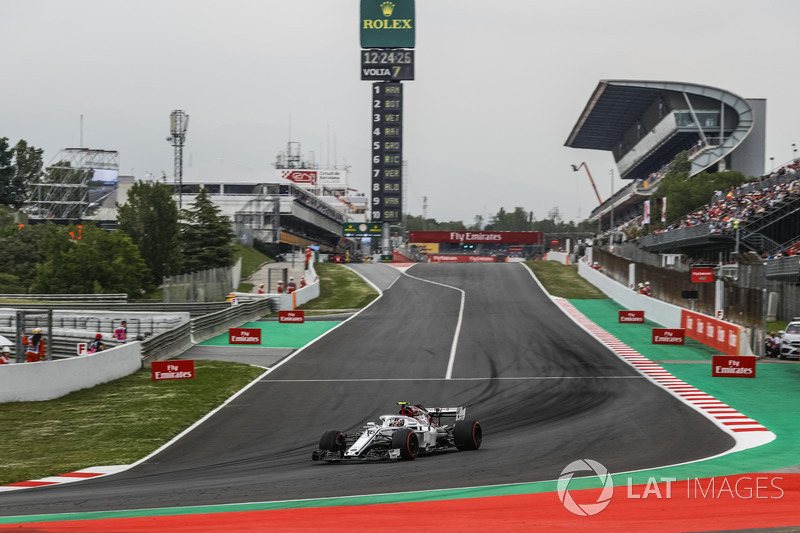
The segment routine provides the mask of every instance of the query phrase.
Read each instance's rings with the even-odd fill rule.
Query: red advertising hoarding
[[[304,310],[280,310],[279,313],[279,323],[304,323]]]
[[[684,345],[685,341],[685,331],[681,328],[652,328],[652,344]]]
[[[497,258],[492,256],[476,256],[454,255],[433,254],[427,256],[427,261],[431,263],[481,263],[498,262]]]
[[[691,279],[692,283],[707,283],[714,282],[714,267],[691,267]]]
[[[727,355],[739,355],[739,339],[741,327],[703,314],[685,310],[681,310],[681,326],[685,329],[687,337],[700,342]]]
[[[754,378],[756,375],[756,356],[750,356],[714,355],[712,358],[712,377],[741,377]]]
[[[620,310],[618,313],[618,323],[645,323],[645,312],[642,310]]]
[[[229,344],[261,344],[261,328],[229,328]]]
[[[538,231],[532,232],[498,231],[409,231],[409,242],[416,243],[467,243],[471,244],[486,243],[491,244],[495,243],[504,244],[543,244],[543,233]]]
[[[151,364],[151,371],[152,381],[183,379],[194,379],[195,373],[194,360],[174,360],[172,361],[153,361]]]

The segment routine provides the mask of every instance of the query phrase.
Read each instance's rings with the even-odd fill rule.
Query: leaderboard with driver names
[[[372,194],[371,217],[372,221],[399,222],[402,217],[402,84],[398,82],[374,82],[373,86],[372,115]]]

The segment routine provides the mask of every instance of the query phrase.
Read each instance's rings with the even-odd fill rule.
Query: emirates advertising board
[[[151,364],[151,377],[152,381],[156,381],[182,379],[195,379],[195,371],[194,360],[175,360],[173,361],[153,361]]]
[[[681,345],[685,344],[685,333],[683,328],[652,328],[652,344]]]
[[[488,231],[409,231],[409,242],[418,243],[448,243],[471,244],[487,243],[510,244],[541,244],[543,241],[543,232]]]
[[[429,254],[426,260],[431,263],[484,263],[497,262],[496,257],[486,256],[473,256],[457,255]]]
[[[714,355],[712,358],[712,377],[745,377],[752,378],[756,377],[756,356],[750,356]]]
[[[305,321],[304,310],[279,310],[279,323],[304,323]]]
[[[618,315],[618,323],[634,323],[643,324],[645,321],[645,312],[642,310],[619,310]]]
[[[261,340],[262,336],[260,328],[229,328],[229,344],[253,344],[257,345],[261,344]]]
[[[681,325],[685,330],[688,337],[704,344],[727,355],[739,355],[739,340],[741,327],[703,314],[686,310],[681,310]]]
[[[691,279],[692,283],[710,283],[714,282],[714,273],[715,267],[711,266],[693,266],[691,269]]]

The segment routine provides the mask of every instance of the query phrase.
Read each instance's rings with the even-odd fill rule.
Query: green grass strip
[[[605,294],[579,275],[577,266],[566,266],[556,261],[528,261],[524,262],[533,272],[548,292],[555,296],[570,299],[574,298],[593,299],[608,299]]]
[[[58,475],[98,465],[124,465],[133,463],[152,452],[177,435],[263,373],[263,368],[242,364],[198,360],[195,364],[196,378],[153,382],[149,370],[141,370],[129,376],[48,401],[3,403],[0,421],[0,434],[6,444],[0,465],[0,485]]]
[[[362,278],[346,267],[335,263],[315,263],[314,267],[320,278],[320,297],[313,300],[299,307],[299,309],[306,310],[333,309],[361,309],[377,298],[378,293],[367,284]]]

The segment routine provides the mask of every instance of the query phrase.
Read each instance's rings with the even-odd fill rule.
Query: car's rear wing
[[[464,420],[466,412],[466,407],[434,407],[430,408],[426,407],[424,409],[432,416],[439,418],[444,417],[455,417],[455,421]]]

